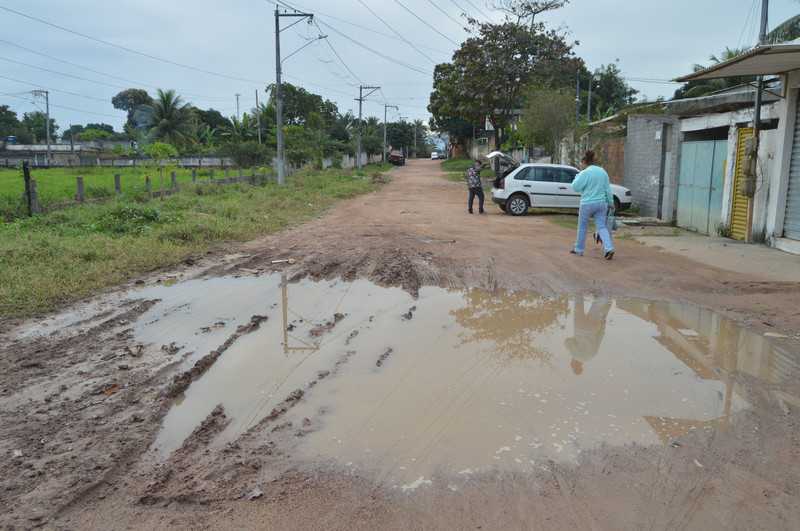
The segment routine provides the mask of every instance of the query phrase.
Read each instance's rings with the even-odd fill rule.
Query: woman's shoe
[[[614,256],[615,252],[614,250],[610,250],[605,253],[605,259],[608,260],[612,260]]]

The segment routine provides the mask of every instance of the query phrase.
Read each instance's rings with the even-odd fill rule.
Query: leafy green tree
[[[161,142],[154,142],[145,146],[143,151],[151,160],[152,164],[157,167],[160,175],[161,186],[163,189],[164,174],[163,176],[164,167],[164,163],[169,160],[178,157],[179,154],[177,149],[172,144]]]
[[[112,105],[117,109],[126,111],[127,115],[126,128],[135,128],[134,116],[136,111],[140,106],[153,104],[153,100],[146,91],[142,89],[131,88],[120,92],[112,98]]]
[[[15,136],[20,143],[28,143],[32,142],[32,136],[19,120],[16,113],[10,109],[8,105],[2,105],[0,108],[0,140],[4,140],[7,136]]]
[[[229,121],[229,125],[223,127],[220,133],[223,138],[228,142],[236,143],[256,139],[257,137],[257,123],[254,117],[247,113],[243,113],[241,119],[232,116]]]
[[[454,54],[452,62],[437,65],[434,71],[433,91],[428,109],[433,116],[433,128],[457,136],[456,131],[447,128],[465,122],[482,125],[486,117],[497,132],[500,142],[520,104],[523,87],[535,82],[540,85],[561,86],[573,85],[576,70],[583,62],[573,54],[573,45],[556,32],[548,29],[541,23],[534,23],[529,27],[508,21],[501,24],[488,24],[474,23],[475,35],[464,42]]]
[[[493,5],[494,9],[505,13],[507,20],[513,21],[517,24],[521,24],[534,25],[536,16],[549,11],[558,9],[569,3],[569,0],[494,0]]]
[[[635,102],[638,91],[628,86],[622,77],[621,72],[615,64],[611,64],[602,66],[593,73],[592,80],[592,119],[610,116],[625,107]],[[574,110],[574,99],[573,101],[573,112]]]
[[[537,145],[542,146],[552,155],[556,154],[560,141],[575,125],[575,109],[574,94],[561,90],[546,88],[536,87],[529,90],[526,95],[526,104],[523,110],[518,129],[521,139],[525,145]]]
[[[182,98],[176,94],[174,90],[163,90],[159,89],[156,97],[152,104],[139,106],[135,114],[135,121],[147,128],[149,140],[160,141],[179,146],[187,145],[192,139],[193,118],[189,104],[184,102]]]
[[[81,140],[86,141],[108,140],[114,137],[113,132],[109,132],[103,129],[89,128],[88,127],[81,132],[77,135]]]
[[[81,132],[85,130],[84,126],[79,124],[74,124],[69,127],[62,135],[62,139],[67,140],[77,140]]]
[[[285,136],[286,159],[294,166],[299,166],[315,159],[314,137],[312,131],[301,125],[289,125],[284,128]]]
[[[311,113],[318,113],[321,117],[326,126],[332,124],[338,112],[337,106],[333,102],[324,99],[319,95],[309,92],[305,89],[288,83],[282,83],[283,115],[285,125],[304,125]],[[275,123],[274,107],[275,103],[274,96],[275,96],[274,85],[270,85],[267,89],[271,92],[268,106],[272,115],[269,123]]]
[[[800,38],[800,15],[795,15],[780,24],[767,34],[767,42],[772,43],[779,43],[792,41]]]
[[[222,146],[220,152],[224,155],[232,158],[237,166],[243,168],[249,168],[262,165],[268,163],[272,152],[267,146],[260,144],[257,141],[249,140],[235,143],[228,143]]]
[[[24,113],[21,126],[28,130],[32,136],[34,142],[45,141],[47,136],[46,127],[47,121],[46,114],[40,111],[36,111],[29,113]],[[52,141],[57,137],[57,132],[59,128],[54,118],[50,118],[50,135]]]

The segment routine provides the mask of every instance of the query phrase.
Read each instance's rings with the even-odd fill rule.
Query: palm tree
[[[752,76],[741,76],[716,79],[707,79],[690,81],[680,88],[675,93],[675,99],[692,98],[702,96],[730,88],[750,82],[754,79]],[[731,48],[727,47],[720,55],[712,54],[709,58],[712,64],[712,66],[729,60],[748,51],[748,48]],[[703,70],[708,67],[696,63],[693,67],[694,72]]]
[[[151,104],[141,106],[137,113],[137,122],[144,124],[148,129],[148,136],[151,141],[158,140],[177,145],[183,144],[191,140],[192,134],[192,116],[190,104],[185,102],[174,90],[165,90],[159,89],[156,97]]]
[[[257,134],[257,122],[254,117],[247,113],[243,113],[241,120],[234,116],[231,117],[230,124],[222,129],[221,134],[224,137],[231,143],[238,143],[256,138]]]

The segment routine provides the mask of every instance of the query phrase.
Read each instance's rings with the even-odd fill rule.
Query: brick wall
[[[594,143],[592,149],[595,151],[598,162],[606,171],[609,175],[611,182],[617,184],[622,184],[624,175],[625,153],[625,139],[622,135],[618,137],[607,137]]]

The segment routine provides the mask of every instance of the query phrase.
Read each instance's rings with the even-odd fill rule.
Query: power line
[[[50,102],[50,106],[63,109],[81,113],[86,114],[108,117],[113,118],[119,118],[119,116],[105,113],[99,113],[76,108],[72,107],[54,104]],[[0,93],[0,95],[11,97],[22,100],[35,105],[35,102],[26,98],[9,93]]]
[[[264,82],[212,71],[170,60],[101,39],[58,25],[37,17],[0,5],[0,9],[5,11],[75,35],[99,43],[150,59],[186,69],[222,78],[261,85]]]
[[[489,16],[478,7],[474,4],[473,4],[471,0],[464,0],[469,5],[479,13],[485,18],[488,20],[491,20],[491,17]]]
[[[93,69],[93,68],[56,57],[0,38],[0,43],[6,44],[36,55],[94,73],[102,76],[127,82],[134,85],[148,87],[156,89],[161,88],[156,85],[145,83]],[[221,101],[223,98],[190,93],[177,88],[175,89],[187,96],[203,99],[207,101]]]
[[[361,84],[361,79],[353,71],[342,58],[338,52],[334,47],[330,41],[330,39],[324,39],[329,48],[339,61],[340,63],[353,78]],[[314,22],[315,25],[321,33],[322,31],[315,19]]]
[[[423,19],[402,3],[398,0],[394,0],[396,3],[422,23],[444,38],[450,42],[455,46],[458,46],[458,43],[453,40]]]
[[[443,14],[449,19],[458,25],[463,31],[463,22],[458,20],[450,15],[449,13],[442,8],[435,2],[432,0],[428,0],[426,1],[434,7],[434,8],[438,10]]]
[[[319,23],[343,38],[364,49],[386,60],[395,64],[424,75],[430,75],[430,72],[422,69],[421,67],[417,67],[403,62],[380,52],[356,40],[341,32],[335,28],[324,22],[319,22]]]
[[[315,9],[316,18],[323,16],[329,19],[358,28],[364,31],[366,31],[388,38],[395,40],[399,40],[396,36],[376,30],[373,28],[355,23],[343,18],[337,17],[337,16],[321,12]],[[428,46],[420,45],[420,47],[441,54],[446,54],[449,52],[442,51]],[[290,6],[283,1],[282,4],[296,10],[298,10]],[[274,4],[277,2],[270,2]],[[303,7],[298,5],[301,9]]]
[[[370,6],[363,1],[365,0],[358,0],[359,3],[366,8],[369,12],[389,29],[394,33],[404,42],[433,64],[437,64],[431,57],[420,50],[417,46],[407,39],[399,32],[369,7]]]
[[[87,99],[99,101],[105,103],[110,103],[111,100],[107,98],[101,98],[82,94],[60,89],[56,89],[43,86],[39,84],[13,78],[2,75],[0,75],[0,79],[3,79],[19,83],[41,88],[54,92],[58,92],[75,96]]]

